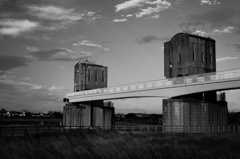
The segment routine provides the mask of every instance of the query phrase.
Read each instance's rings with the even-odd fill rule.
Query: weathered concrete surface
[[[196,131],[200,131],[202,132],[207,131],[209,130],[204,130],[204,127],[214,126],[218,126],[227,125],[227,115],[228,113],[227,104],[223,102],[224,103],[212,103],[200,100],[192,99],[164,99],[163,102],[163,126],[165,127],[165,131],[170,132],[182,132],[195,131],[193,130],[191,129],[197,129]],[[201,129],[198,128],[201,127]]]

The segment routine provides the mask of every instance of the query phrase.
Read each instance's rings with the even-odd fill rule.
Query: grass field
[[[213,133],[209,134],[199,133],[171,133],[141,134],[121,134],[111,131],[105,131],[87,130],[85,131],[73,130],[69,132],[50,134],[44,134],[40,136],[16,137],[0,137],[0,157],[5,159],[10,158],[34,158],[47,158],[51,159],[58,158],[77,158],[112,159],[116,158],[127,159],[149,159],[153,158],[174,159],[188,158],[195,159],[206,159],[210,158],[223,159],[236,159],[240,158],[240,133]]]

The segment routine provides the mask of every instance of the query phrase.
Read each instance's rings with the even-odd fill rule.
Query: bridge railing
[[[165,79],[157,80],[131,84],[116,86],[104,88],[95,89],[77,92],[69,93],[66,95],[67,97],[78,96],[84,96],[102,94],[110,94],[124,92],[130,92],[135,91],[152,89],[170,87],[184,85],[189,85],[196,84],[204,82],[211,82],[220,80],[224,80],[234,78],[240,78],[240,69],[235,69],[237,70],[231,70],[215,72],[185,76],[180,77]]]

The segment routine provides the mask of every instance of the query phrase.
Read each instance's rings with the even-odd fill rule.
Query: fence
[[[52,133],[68,131],[77,130],[86,130],[90,129],[103,130],[112,130],[116,131],[120,133],[147,133],[168,132],[183,132],[194,133],[203,132],[207,133],[216,132],[240,132],[240,125],[215,126],[173,126],[169,127],[160,125],[154,126],[147,126],[143,125],[145,126],[119,126],[109,127],[105,126],[93,127],[75,127],[67,126],[69,127],[59,126],[49,126],[45,127],[41,126],[0,126],[0,136],[16,136],[33,135],[37,135],[47,133]]]

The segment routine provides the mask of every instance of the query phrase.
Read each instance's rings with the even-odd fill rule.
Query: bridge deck
[[[182,77],[144,82],[124,85],[104,88],[90,90],[78,92],[70,93],[66,95],[70,102],[79,102],[97,100],[104,100],[117,99],[128,98],[151,97],[157,97],[168,98],[173,97],[195,93],[202,92],[217,90],[225,90],[236,89],[240,88],[240,69],[231,70],[211,73],[200,74]]]

